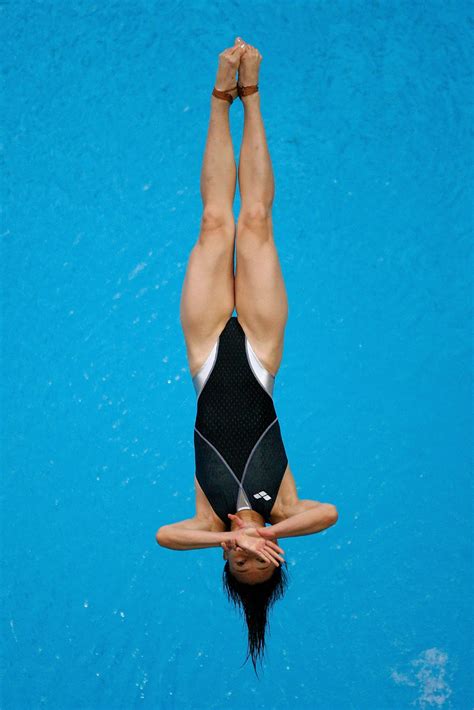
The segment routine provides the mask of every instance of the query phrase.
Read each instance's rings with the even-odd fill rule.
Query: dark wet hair
[[[289,579],[286,562],[275,568],[271,577],[266,581],[252,585],[241,582],[230,571],[229,563],[227,560],[223,569],[223,584],[224,590],[230,602],[244,615],[248,630],[248,651],[244,664],[251,657],[255,672],[258,678],[256,664],[259,659],[261,664],[265,651],[265,635],[268,625],[268,613],[274,602],[283,597],[287,587]]]

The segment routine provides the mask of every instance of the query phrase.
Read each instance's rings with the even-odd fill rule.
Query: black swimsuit
[[[193,378],[197,396],[197,412],[194,435],[196,477],[216,514],[230,529],[230,520],[227,515],[243,508],[255,509],[268,522],[288,462],[273,401],[274,376],[265,369],[254,352],[237,317],[231,315],[205,362]]]

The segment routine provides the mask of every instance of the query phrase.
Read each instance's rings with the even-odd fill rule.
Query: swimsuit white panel
[[[192,379],[195,390],[198,398],[203,389],[205,384],[211,373],[217,358],[218,346],[218,342],[217,340],[204,363]]]
[[[249,364],[256,378],[271,397],[273,397],[273,393],[275,378],[263,365],[254,351],[249,341],[246,336],[245,340],[247,356]]]

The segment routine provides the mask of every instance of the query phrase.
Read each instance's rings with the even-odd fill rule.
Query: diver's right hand
[[[231,519],[236,519],[239,527],[233,530],[228,540],[221,545],[227,549],[241,549],[261,559],[272,561],[275,565],[284,562],[283,554],[284,550],[277,545],[272,539],[264,539],[259,533],[263,528],[247,525],[236,516],[232,514],[228,514]]]
[[[243,551],[263,561],[271,561],[276,567],[285,561],[282,555],[283,551],[272,541],[263,539],[257,535],[252,535],[255,529],[249,528],[235,531],[230,543],[234,549]]]

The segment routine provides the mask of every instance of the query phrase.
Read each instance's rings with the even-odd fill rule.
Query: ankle
[[[258,90],[257,92],[250,94],[246,96],[240,96],[241,100],[244,107],[259,106],[260,104],[260,94]]]
[[[261,118],[261,109],[260,100],[256,93],[243,98],[243,106],[244,116],[250,118],[254,117],[260,120]]]
[[[225,100],[218,98],[211,94],[211,108],[220,109],[225,111],[229,111],[228,110],[231,105],[227,100]]]

